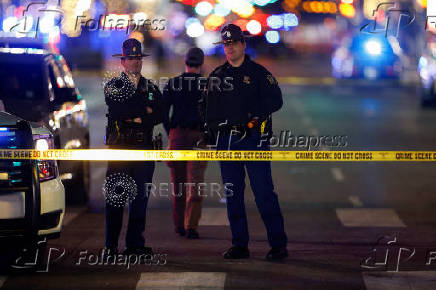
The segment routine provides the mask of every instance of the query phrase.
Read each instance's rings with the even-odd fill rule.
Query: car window
[[[22,63],[18,64],[17,63],[0,63],[0,99],[34,100],[43,99],[44,95],[43,68],[40,64],[28,64]]]

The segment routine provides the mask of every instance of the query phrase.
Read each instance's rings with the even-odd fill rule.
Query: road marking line
[[[373,271],[375,272],[363,272],[362,274],[366,289],[371,290],[379,290],[383,289],[398,290],[429,289],[436,289],[436,271],[411,271],[389,272]]]
[[[358,196],[354,195],[352,195],[348,197],[348,199],[353,206],[356,207],[363,207],[363,203]]]
[[[4,283],[7,279],[9,277],[5,276],[0,276],[0,289],[2,287]]]
[[[341,169],[336,167],[332,167],[334,168],[331,168],[331,171],[333,176],[335,180],[339,182],[343,182],[344,180],[345,179]]]
[[[153,272],[155,273],[145,272],[147,273],[142,273],[136,287],[137,290],[148,289],[191,289],[195,287],[199,289],[207,288],[216,289],[224,289],[226,277],[226,273],[220,272]]]
[[[208,226],[228,226],[229,222],[227,216],[227,212],[226,208],[203,208],[201,218],[199,222],[199,225]]]
[[[393,209],[381,209],[355,208],[353,209],[343,208],[341,209],[336,209],[336,213],[343,226],[348,227],[406,227],[406,226]]]

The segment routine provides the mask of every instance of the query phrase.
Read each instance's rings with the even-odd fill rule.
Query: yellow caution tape
[[[160,161],[209,161],[436,161],[436,151],[225,151],[203,150],[126,150],[104,149],[77,149],[69,150],[63,149],[38,151],[40,150],[14,150],[0,149],[0,159],[21,159],[44,160],[76,160],[99,161],[143,161],[150,160]]]

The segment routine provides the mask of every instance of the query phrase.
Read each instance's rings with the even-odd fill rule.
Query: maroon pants
[[[173,219],[175,227],[189,229],[197,229],[201,215],[202,199],[202,190],[206,187],[200,185],[204,180],[204,175],[207,165],[207,161],[168,161],[167,164],[170,168],[173,187],[172,190],[172,199]],[[169,150],[191,150],[199,145],[204,136],[202,132],[197,130],[187,129],[177,127],[170,130],[169,137]]]

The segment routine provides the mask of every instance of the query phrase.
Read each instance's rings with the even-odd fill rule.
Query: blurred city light
[[[195,7],[195,11],[198,15],[202,16],[206,16],[210,14],[213,9],[213,8],[212,4],[206,1],[200,1]]]
[[[428,30],[434,33],[436,33],[436,25],[430,21],[434,21],[434,17],[436,14],[436,1],[428,1],[427,6],[427,15],[428,23],[427,21]]]
[[[337,13],[337,6],[335,2],[327,1],[306,1],[302,3],[302,8],[304,12],[309,13],[333,14]]]
[[[210,32],[206,31],[204,34],[199,37],[198,36],[195,40],[196,45],[203,50],[206,55],[209,55],[214,53],[217,46],[213,43],[220,41],[220,34],[215,32]]]
[[[16,25],[18,21],[16,17],[12,16],[10,17],[8,17],[3,20],[3,26],[2,24],[3,30],[3,31],[8,32],[10,32],[12,28]]]
[[[197,37],[201,36],[204,32],[204,28],[202,24],[198,22],[195,22],[191,24],[187,27],[187,35],[194,38]]]
[[[191,24],[196,23],[200,23],[200,20],[198,18],[192,17],[190,17],[186,19],[185,24],[185,28],[187,29]]]
[[[262,28],[261,24],[256,20],[250,20],[247,24],[246,26],[247,30],[250,34],[255,35],[259,34],[261,32]]]
[[[279,42],[280,40],[280,36],[278,32],[276,31],[268,31],[265,33],[265,37],[268,43],[275,44]]]
[[[223,16],[223,17],[227,16],[231,13],[231,9],[230,9],[222,4],[221,3],[217,3],[214,8],[214,12],[216,15]]]
[[[370,40],[365,43],[365,48],[368,53],[372,55],[380,55],[382,50],[381,43],[375,40]]]
[[[254,14],[255,10],[252,4],[245,0],[236,0],[230,1],[226,0],[225,2],[221,2],[226,6],[230,4],[231,10],[235,13],[241,17],[246,18],[247,18]]]
[[[49,14],[47,15],[46,15],[40,20],[39,25],[39,29],[41,33],[48,33],[56,27],[54,24],[54,19],[53,15]]]
[[[289,30],[290,27],[294,27],[299,25],[298,17],[295,14],[291,13],[286,13],[284,14],[283,15],[283,25],[285,30]]]
[[[270,0],[253,0],[252,2],[251,0],[252,4],[259,6],[264,6],[271,3]]]
[[[219,27],[225,23],[225,18],[221,16],[214,14],[212,14],[208,16],[204,22],[204,26],[206,30],[214,31],[218,29],[219,29]]]
[[[356,11],[353,5],[349,4],[341,3],[339,6],[339,10],[342,15],[348,18],[352,18],[356,15]]]
[[[268,26],[272,28],[273,29],[278,29],[283,27],[283,20],[282,16],[278,15],[272,15],[267,18],[267,22]]]
[[[427,8],[427,0],[416,0],[416,1],[420,7],[425,8]],[[431,1],[432,0],[428,1],[431,2]]]
[[[78,15],[82,15],[85,11],[89,10],[92,2],[91,0],[78,0],[75,10],[75,14]]]
[[[148,17],[146,13],[142,12],[138,12],[132,15],[134,16],[132,17],[135,22],[135,23],[139,24],[137,23],[143,23],[147,18]]]

